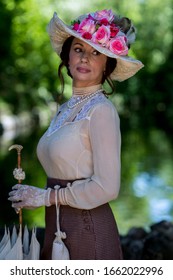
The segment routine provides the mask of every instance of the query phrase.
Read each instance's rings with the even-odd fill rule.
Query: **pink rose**
[[[113,38],[117,35],[120,30],[119,28],[114,25],[111,25],[110,28],[111,35],[109,35]]]
[[[88,18],[84,19],[79,25],[78,32],[81,33],[88,32],[92,34],[94,33],[96,29],[95,24],[95,23],[92,19]]]
[[[108,42],[110,38],[110,28],[106,26],[102,26],[98,28],[98,29],[93,35],[92,41],[95,43],[99,43],[103,45],[106,45]]]
[[[83,38],[86,39],[90,40],[92,38],[92,34],[88,32],[84,32],[82,35]]]
[[[112,10],[105,10],[107,9],[95,12],[92,16],[96,19],[95,20],[101,21],[103,19],[107,19],[108,22],[112,22],[114,19],[114,13],[113,15]]]
[[[73,26],[73,30],[77,31],[79,27],[79,23],[77,22],[75,22]]]
[[[128,53],[128,48],[126,44],[126,37],[124,36],[118,36],[114,39],[112,39],[109,43],[109,49],[114,53],[118,55],[127,55]]]
[[[107,19],[105,18],[104,18],[100,21],[100,25],[105,25],[105,26],[109,25],[109,23]]]

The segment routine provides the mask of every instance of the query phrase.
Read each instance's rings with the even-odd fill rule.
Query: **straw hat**
[[[85,42],[101,53],[109,57],[115,58],[117,61],[116,67],[109,77],[113,80],[122,81],[127,79],[134,75],[138,71],[144,66],[141,61],[140,61],[128,56],[128,51],[130,46],[135,40],[136,35],[135,28],[129,19],[124,17],[120,17],[112,12],[111,10],[103,10],[88,14],[83,15],[74,20],[71,25],[67,25],[58,17],[56,11],[54,14],[48,25],[47,31],[48,31],[53,49],[55,50],[58,55],[60,55],[64,43],[68,37],[73,36]]]

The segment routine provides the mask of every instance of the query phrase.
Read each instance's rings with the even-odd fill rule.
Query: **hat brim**
[[[67,25],[58,17],[56,11],[53,16],[48,25],[47,30],[50,37],[51,43],[53,48],[59,56],[62,50],[62,47],[67,38],[73,36],[83,41],[88,44],[101,53],[109,57],[115,58],[117,60],[117,64],[114,70],[111,74],[110,77],[112,80],[123,81],[131,77],[144,66],[141,61],[131,58],[133,57],[125,56],[121,56],[117,55],[106,48],[94,43],[91,41],[82,37],[81,34],[72,29],[71,27]]]

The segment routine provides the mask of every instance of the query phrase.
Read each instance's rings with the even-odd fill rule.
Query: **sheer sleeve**
[[[120,184],[120,152],[121,140],[119,122],[119,118],[116,110],[111,102],[108,101],[97,105],[92,111],[89,118],[89,134],[91,145],[93,160],[93,174],[91,177],[84,180],[76,181],[71,185],[65,188],[59,190],[59,195],[60,203],[64,205],[69,205],[76,208],[87,209],[91,209],[117,198],[119,192]]]

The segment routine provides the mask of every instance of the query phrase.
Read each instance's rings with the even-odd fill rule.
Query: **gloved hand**
[[[18,184],[12,187],[12,190],[14,190],[9,193],[9,197],[8,200],[12,201],[12,207],[14,207],[16,209],[24,208],[28,209],[32,209],[37,208],[43,206],[51,206],[49,199],[50,197],[51,188],[45,189],[38,188],[33,186]]]

